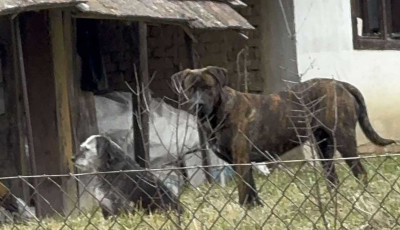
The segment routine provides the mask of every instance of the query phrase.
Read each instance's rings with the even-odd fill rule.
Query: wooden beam
[[[140,64],[140,70],[137,89],[143,94],[139,95],[133,95],[132,102],[134,115],[133,118],[134,142],[135,155],[135,159],[140,166],[146,168],[150,167],[149,166],[149,111],[145,111],[145,102],[149,102],[150,97],[149,96],[148,86],[149,82],[148,61],[147,33],[147,25],[143,22],[139,22],[139,42]]]
[[[25,145],[23,110],[20,99],[22,96],[19,70],[20,70],[19,66],[17,34],[17,30],[16,26],[18,23],[10,18],[11,35],[12,49],[12,55],[11,59],[13,60],[13,72],[14,76],[7,79],[8,85],[6,88],[7,102],[7,114],[10,127],[9,151],[14,153],[18,162],[16,162],[19,175],[29,175],[30,172],[29,161],[26,154]],[[28,203],[30,198],[29,189],[25,183],[19,182],[22,186],[22,194],[24,201]]]
[[[68,79],[70,76],[69,71],[70,63],[68,51],[65,49],[64,34],[64,29],[69,33],[70,28],[64,28],[63,13],[59,10],[50,10],[50,34],[52,47],[53,63],[53,68],[55,80],[56,104],[57,111],[56,112],[58,131],[60,142],[60,153],[62,154],[61,165],[61,171],[68,172],[74,172],[73,165],[71,161],[73,149],[72,149],[71,124],[68,91]],[[65,19],[65,23],[69,23]]]
[[[60,123],[59,110],[61,90],[56,90],[56,82],[60,79],[56,79],[54,65],[61,65],[58,54],[53,59],[53,42],[60,40],[54,37],[54,26],[53,15],[47,11],[40,11],[38,12],[28,12],[20,15],[22,44],[24,65],[27,77],[26,82],[30,113],[28,117],[31,121],[35,160],[33,165],[38,169],[34,169],[35,174],[56,174],[65,173],[64,157],[61,144],[64,139],[60,137],[59,128]],[[35,189],[41,195],[35,204],[39,207],[39,216],[45,216],[57,213],[61,215],[64,211],[64,196],[59,186],[63,186],[63,179],[56,177],[51,181],[44,178],[37,178],[41,185]]]
[[[15,33],[18,62],[19,72],[21,82],[23,101],[25,116],[26,128],[28,144],[29,151],[29,155],[30,169],[31,169],[30,174],[37,175],[35,148],[33,136],[33,131],[31,117],[31,110],[29,101],[29,97],[27,87],[27,82],[25,70],[25,64],[23,51],[21,34],[20,27],[20,19],[18,15],[15,19],[14,29]],[[39,199],[37,194],[34,198],[35,202],[36,215],[41,216],[42,209],[41,208],[41,203]],[[33,178],[33,186],[37,189],[38,182],[36,178]]]
[[[50,10],[50,34],[52,47],[53,67],[55,84],[56,106],[57,127],[58,133],[60,160],[60,173],[74,172],[74,167],[71,160],[74,152],[72,133],[70,112],[69,91],[69,79],[72,78],[72,70],[73,66],[72,61],[72,45],[71,38],[72,34],[71,29],[71,17],[70,12],[58,10]],[[74,204],[76,201],[67,197],[75,197],[76,191],[76,185],[73,179],[64,177],[62,180],[62,188],[69,194],[64,194],[64,199],[63,204],[65,213],[68,214],[74,209]]]

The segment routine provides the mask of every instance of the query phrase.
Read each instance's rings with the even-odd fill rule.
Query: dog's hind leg
[[[100,203],[100,205],[104,219],[108,219],[109,216],[114,216],[119,214],[118,204],[116,204],[109,199],[107,198],[103,198]]]
[[[357,152],[357,145],[356,140],[355,131],[348,131],[344,137],[344,135],[340,135],[341,138],[338,138],[338,144],[337,148],[338,150],[344,158],[354,158],[358,157]],[[362,164],[360,160],[361,159],[346,159],[345,161],[351,170],[354,176],[360,180],[364,185],[365,186],[367,186],[368,182],[367,173]]]
[[[333,158],[335,149],[333,145],[334,145],[334,142],[332,136],[328,134],[325,130],[321,129],[317,129],[314,133],[314,135],[317,147],[317,151],[321,159],[327,159],[327,161],[322,160],[321,162],[324,172],[325,175],[328,181],[328,187],[332,189],[333,188],[334,188],[338,185],[339,181],[336,171],[334,163],[334,161],[330,160]]]

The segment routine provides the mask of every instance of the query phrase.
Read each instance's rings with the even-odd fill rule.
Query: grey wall
[[[295,34],[294,11],[293,0],[284,0],[280,1],[276,0],[268,0],[260,2],[261,16],[261,23],[259,27],[261,35],[261,44],[260,48],[261,52],[261,70],[264,81],[264,93],[269,93],[278,91],[288,84],[282,80],[298,81],[298,76],[296,56],[296,41]],[[283,10],[280,4],[281,1],[283,8]]]

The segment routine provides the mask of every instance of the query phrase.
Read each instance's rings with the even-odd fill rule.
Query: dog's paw
[[[244,205],[245,206],[250,209],[253,208],[265,206],[264,205],[261,201],[259,197],[256,195],[254,196],[250,196],[249,199],[247,199]]]

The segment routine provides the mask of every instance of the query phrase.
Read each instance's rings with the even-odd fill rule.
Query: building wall
[[[139,61],[138,36],[138,28],[136,23],[126,23],[122,21],[114,20],[100,20],[98,25],[99,39],[100,52],[102,56],[104,66],[110,88],[120,90],[128,90],[124,81],[135,83],[135,77],[134,65],[139,70],[140,65]]]
[[[243,68],[244,62],[243,56],[239,59],[240,65],[240,79],[238,79],[238,73],[237,56],[239,52],[247,46],[247,54],[246,59],[248,75],[248,92],[259,93],[265,90],[265,79],[269,76],[271,71],[267,73],[263,65],[262,57],[264,50],[262,50],[261,29],[264,25],[263,21],[265,16],[261,7],[262,0],[245,0],[248,7],[236,10],[256,28],[256,30],[244,32],[248,37],[247,41],[237,31],[229,30],[216,31],[210,30],[198,30],[192,31],[198,42],[193,45],[195,55],[197,63],[200,67],[211,65],[227,68],[230,81],[230,86],[241,91],[245,90],[244,83]],[[171,91],[165,89],[165,85],[169,82],[169,78],[173,73],[190,66],[188,54],[184,36],[185,32],[181,27],[168,25],[149,26],[149,37],[148,41],[149,49],[149,62],[150,74],[157,70],[156,78],[153,81],[151,88],[156,96],[165,95],[174,95]],[[268,80],[272,81],[275,79],[270,77]],[[271,37],[269,34],[264,37]]]
[[[266,80],[265,74],[263,74],[263,63],[261,58],[263,54],[262,45],[262,33],[261,29],[263,24],[263,12],[259,5],[264,1],[262,0],[246,0],[247,7],[243,9],[239,9],[238,12],[245,18],[249,21],[249,23],[256,29],[246,33],[249,39],[245,42],[248,47],[248,66],[247,64],[249,74],[248,78],[249,92],[260,93],[264,91],[264,86],[267,81]]]
[[[237,89],[243,89],[243,81],[238,86],[237,71],[237,63],[236,61],[237,55],[241,50],[241,49],[245,48],[244,44],[245,40],[236,32],[227,30],[228,31],[195,31],[195,35],[199,43],[194,44],[194,51],[196,59],[197,64],[201,67],[210,66],[218,66],[226,68],[228,72],[230,86],[231,86]],[[241,65],[243,63],[241,60]]]
[[[248,37],[248,40],[238,39],[232,51],[230,59],[230,69],[234,72],[236,81],[237,80],[236,61],[236,57],[238,52],[243,48],[244,43],[247,47],[247,52],[248,88],[249,92],[256,93],[261,93],[264,89],[265,79],[265,75],[263,72],[263,63],[261,59],[263,52],[261,48],[262,44],[262,35],[261,28],[263,24],[263,12],[260,7],[263,0],[244,0],[248,7],[241,9],[236,9],[243,17],[247,19],[250,24],[256,29],[254,30],[245,32]],[[243,92],[244,86],[243,88],[244,81],[242,75],[240,88]]]
[[[261,61],[263,64],[261,69],[265,80],[264,88],[264,92],[267,93],[275,92],[284,88],[289,84],[285,81],[298,81],[298,77],[296,55],[296,47],[294,23],[294,10],[292,0],[284,0],[280,1],[261,1],[260,8],[262,12],[262,23],[260,27],[261,39]]]
[[[198,43],[193,43],[193,47],[196,65],[203,67],[211,65],[227,68],[231,86],[238,89],[237,58],[238,53],[244,48],[246,43],[248,44],[248,52],[247,61],[249,85],[249,91],[254,92],[262,92],[262,79],[259,73],[259,58],[258,41],[253,37],[257,36],[257,32],[250,32],[250,39],[246,41],[237,31],[227,30],[218,31],[208,30],[196,30],[192,32]],[[156,73],[150,87],[155,97],[161,97],[166,96],[172,98],[176,97],[170,86],[170,76],[179,71],[191,67],[193,61],[188,50],[189,46],[187,42],[190,38],[185,35],[185,31],[181,27],[172,25],[151,25],[148,29],[148,39],[149,71],[150,75]],[[243,76],[240,85],[240,90],[244,90],[244,80]],[[243,59],[240,59],[241,70],[243,71]]]
[[[299,73],[304,74],[304,79],[319,77],[333,78],[352,83],[361,90],[365,98],[368,108],[370,119],[374,128],[382,135],[389,138],[400,139],[400,108],[398,105],[400,102],[400,84],[399,77],[400,51],[381,51],[353,50],[353,44],[350,1],[346,0],[326,0],[322,1],[308,0],[294,0],[297,45],[298,67]],[[358,134],[359,144],[369,142],[358,128]]]
[[[263,68],[260,60],[262,55],[261,46],[261,36],[259,28],[262,20],[262,16],[260,6],[262,0],[247,0],[248,7],[237,11],[258,29],[246,33],[250,39],[246,40],[239,35],[238,31],[228,30],[217,31],[207,30],[196,30],[192,32],[198,41],[198,43],[193,44],[194,52],[199,66],[203,67],[209,65],[221,66],[228,69],[230,79],[230,85],[235,88],[244,91],[243,62],[243,57],[240,59],[241,79],[238,79],[237,62],[237,56],[240,51],[247,46],[247,54],[246,59],[248,74],[248,91],[258,93],[264,91],[264,79],[271,74],[261,74]],[[187,44],[184,30],[179,26],[174,25],[156,24],[152,24],[148,26],[148,56],[149,72],[150,76],[155,75],[150,86],[154,97],[167,97],[174,98],[175,96],[170,86],[170,75],[191,66],[191,59]],[[102,20],[99,26],[101,53],[103,60],[110,87],[116,89],[125,89],[124,79],[134,83],[133,75],[134,77],[133,63],[139,65],[138,56],[138,51],[135,47],[138,43],[135,39],[135,26],[118,21],[108,20]]]
[[[254,92],[263,92],[263,79],[260,73],[260,36],[258,30],[254,31],[248,32],[249,39],[245,40],[237,31],[227,30],[218,31],[206,30],[197,30],[192,31],[198,42],[193,44],[194,52],[199,66],[202,67],[210,65],[220,66],[228,69],[231,86],[244,91],[244,76],[238,83],[237,64],[237,54],[248,44],[247,60],[248,80],[249,91]],[[175,98],[176,96],[170,86],[170,76],[179,71],[191,67],[192,59],[188,51],[187,36],[181,26],[174,25],[158,24],[152,24],[148,26],[148,61],[150,77],[154,74],[150,87],[154,97],[164,97]],[[135,83],[133,65],[139,66],[139,56],[137,36],[137,27],[135,23],[128,24],[120,21],[112,20],[101,20],[98,25],[100,50],[110,89],[126,89],[124,81]],[[247,8],[239,11],[251,21],[254,26],[258,26],[260,18],[258,9],[254,3]],[[241,74],[243,71],[243,57],[240,60]]]
[[[185,33],[181,27],[172,25],[152,25],[148,27],[148,54],[149,58],[148,62],[149,68],[149,73],[150,77],[155,74],[150,87],[154,95],[153,96],[161,98],[165,96],[171,98],[175,98],[175,94],[170,86],[171,82],[170,78],[172,74],[191,66],[186,47],[185,38]]]

